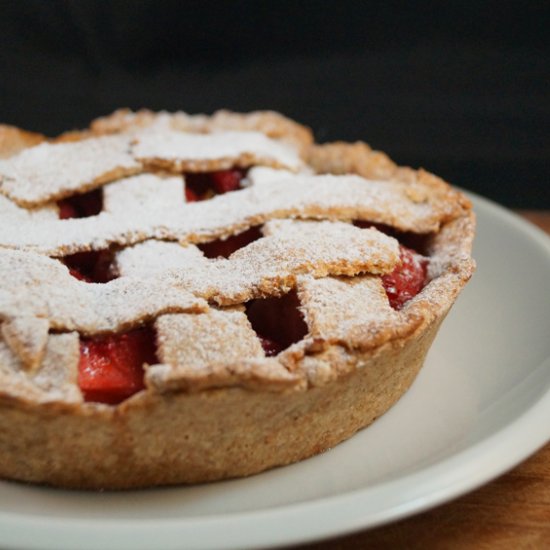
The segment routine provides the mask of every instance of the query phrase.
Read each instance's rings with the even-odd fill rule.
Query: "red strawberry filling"
[[[258,335],[262,347],[266,356],[266,357],[270,357],[278,355],[286,347],[282,343],[275,340],[270,339],[266,337]]]
[[[262,237],[260,226],[254,226],[243,232],[232,236],[231,236],[224,240],[220,239],[206,243],[200,244],[198,246],[207,258],[223,257],[228,258],[231,254],[237,250]]]
[[[241,187],[241,182],[244,176],[244,171],[237,169],[233,169],[231,170],[225,170],[212,172],[210,175],[214,189],[218,194],[222,194],[237,190]]]
[[[427,272],[428,260],[418,254],[413,250],[400,244],[400,264],[390,273],[383,276],[382,279],[383,285],[391,305],[395,309],[400,310],[406,302],[415,296],[421,291],[425,284],[427,276]]]
[[[281,297],[253,300],[246,305],[246,313],[253,328],[258,335],[267,356],[274,356],[294,343],[300,340],[306,335],[308,330],[302,314],[298,308],[300,304],[298,297],[294,290]]]
[[[84,397],[85,401],[112,404],[117,404],[144,388],[143,376],[144,372],[143,365],[157,363],[156,351],[155,334],[151,328],[145,327],[123,334],[88,339],[82,338],[80,342],[80,357],[78,377],[78,383]]]
[[[186,202],[195,202],[199,200],[199,199],[197,195],[190,187],[186,187],[185,190],[185,194]]]
[[[93,282],[91,279],[82,273],[77,269],[73,268],[69,268],[69,272],[71,276],[81,281],[87,282],[89,283]]]
[[[59,219],[80,218],[98,215],[101,211],[103,206],[103,196],[102,189],[100,188],[91,191],[63,199],[58,201],[59,213]]]
[[[113,258],[113,253],[109,250],[96,251],[82,252],[67,256],[63,258],[63,262],[67,265],[72,276],[83,281],[93,283],[105,283],[115,278],[110,270]]]
[[[199,173],[189,173],[185,174],[186,185],[185,190],[186,198],[187,202],[192,202],[206,200],[217,194],[222,194],[240,189],[242,181],[246,174],[244,170],[240,169],[231,169],[211,172]]]
[[[388,225],[356,220],[353,225],[362,228],[368,228],[373,227],[382,232],[397,239],[400,243],[400,262],[392,272],[382,277],[382,282],[392,308],[399,310],[409,300],[418,294],[423,288],[427,281],[427,270],[429,259],[415,251],[424,249],[426,236],[412,233],[400,232]]]

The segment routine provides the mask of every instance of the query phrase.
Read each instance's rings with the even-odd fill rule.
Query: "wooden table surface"
[[[492,549],[550,549],[550,442],[545,447],[511,471],[479,489],[456,500],[431,510],[389,525],[320,543],[298,546],[296,550],[310,550],[423,549],[481,550]],[[546,231],[550,234],[550,211],[521,211],[520,214]]]

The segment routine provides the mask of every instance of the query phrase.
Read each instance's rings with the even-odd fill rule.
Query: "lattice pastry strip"
[[[412,331],[420,321],[420,317],[414,322],[403,314],[391,308],[380,277],[367,275],[353,278],[332,278],[314,279],[307,276],[298,277],[297,288],[302,310],[312,338],[333,344],[337,343],[351,348],[364,349],[378,346],[391,339]]]
[[[198,266],[204,266],[208,261],[204,256],[200,249],[193,245],[182,246],[178,243],[165,241],[149,240],[121,250],[116,253],[112,270],[120,276],[124,276],[144,278],[153,276],[160,273],[172,270],[189,270],[194,269]]]
[[[289,175],[283,170],[280,179],[272,178],[267,182],[197,203],[175,205],[169,210],[130,210],[122,217],[105,212],[92,218],[74,219],[38,223],[22,222],[16,228],[0,219],[0,246],[34,250],[51,255],[64,255],[91,249],[100,250],[112,244],[129,245],[151,238],[155,238],[188,242],[202,242],[230,235],[275,218],[292,217],[304,218],[357,219],[387,224],[401,230],[422,233],[437,231],[441,223],[461,212],[462,206],[429,193],[429,187],[394,181],[373,181],[354,176],[333,176]]]
[[[199,370],[210,364],[216,364],[236,362],[240,359],[260,358],[265,356],[261,345],[246,316],[241,308],[233,308],[221,310],[211,308],[207,313],[193,315],[177,314],[159,316],[155,324],[157,334],[159,361],[172,365],[192,370]]]
[[[0,219],[2,224],[7,225],[9,224],[13,226],[28,222],[33,223],[43,221],[59,220],[59,214],[58,207],[54,204],[47,204],[43,206],[30,209],[21,207],[0,193]]]
[[[281,387],[295,385],[300,378],[291,374],[275,360],[265,359],[263,349],[242,308],[210,309],[207,313],[194,315],[178,314],[161,316],[156,322],[159,358],[163,364],[148,366],[146,373],[146,384],[160,391],[172,390],[178,388],[197,389],[207,387],[238,384],[248,386],[256,385]]]
[[[75,332],[62,334],[49,334],[44,352],[44,356],[39,367],[30,374],[19,358],[11,349],[1,337],[0,340],[0,386],[3,392],[13,395],[19,395],[27,399],[31,398],[39,402],[53,402],[57,401],[74,402],[82,402],[82,396],[77,384],[79,355],[79,336]]]
[[[136,280],[129,278],[117,279],[105,284],[91,284],[77,280],[69,274],[68,269],[56,260],[34,254],[17,251],[0,251],[0,319],[32,318],[37,317],[48,319],[51,330],[75,330],[88,334],[107,332],[119,332],[163,313],[183,311],[203,311],[206,307],[205,302],[184,289],[179,284],[162,279]],[[10,275],[18,272],[18,277],[15,282]]]
[[[76,192],[82,192],[141,170],[141,165],[130,153],[130,138],[126,136],[108,136],[75,142],[55,144],[44,143],[24,150],[19,154],[6,160],[0,161],[0,191],[19,204],[30,207],[34,206],[67,196]]]
[[[279,169],[275,169],[263,166],[254,166],[247,172],[247,180],[250,186],[256,186],[273,184],[283,180],[291,178],[295,176],[293,173],[287,170]],[[315,175],[307,167],[299,175]]]
[[[119,109],[110,115],[96,119],[90,125],[91,132],[98,135],[125,132],[135,132],[147,128],[153,128],[159,130],[175,130],[190,132],[208,133],[226,131],[249,131],[260,132],[273,139],[280,140],[291,145],[301,151],[306,150],[314,140],[311,131],[305,127],[273,111],[257,111],[249,113],[236,113],[222,109],[210,115],[197,114],[191,115],[181,111],[173,113],[144,110],[133,112],[127,109]]]
[[[294,149],[282,143],[273,140],[258,132],[220,132],[209,134],[195,134],[176,131],[155,132],[154,130],[137,135],[133,150],[135,157],[147,166],[174,171],[188,171],[192,172],[228,169],[234,166],[245,167],[253,165],[264,165],[298,170],[302,166],[302,162]]]
[[[148,167],[167,168],[177,171],[217,170],[234,166],[246,167],[255,164],[289,168],[297,171],[302,165],[299,156],[292,148],[256,132],[230,132],[206,135],[177,132],[165,132],[145,131],[140,134],[110,136],[58,143],[45,143],[24,150],[16,156],[0,161],[0,191],[19,204],[30,207],[68,196],[76,192],[83,192],[128,175],[144,171],[142,160]]]
[[[190,249],[176,249],[177,245],[144,243],[118,253],[116,260],[117,269],[121,274],[130,273],[134,276],[142,277],[155,272],[148,265],[155,251],[162,249],[178,251],[166,266],[176,268],[166,272],[166,279],[183,286],[198,296],[222,305],[242,303],[257,297],[283,294],[294,286],[297,274],[309,273],[316,278],[328,275],[354,275],[362,272],[383,273],[391,271],[399,259],[398,242],[374,229],[359,229],[349,224],[334,222],[314,222],[315,231],[310,230],[306,223],[302,231],[288,229],[262,238],[235,252],[227,259],[222,258],[210,260]]]
[[[141,211],[164,211],[172,209],[174,205],[180,205],[185,202],[184,185],[182,176],[170,177],[161,177],[154,174],[143,174],[123,179],[107,185],[103,189],[103,210],[115,216],[136,216]]]
[[[25,369],[32,371],[36,369],[41,363],[44,357],[48,340],[48,335],[50,323],[46,318],[19,316],[6,321],[2,323],[0,331],[4,340],[19,359]]]
[[[359,229],[349,224],[329,222],[317,222],[315,234],[307,229],[306,223],[302,232],[288,229],[254,242],[236,252],[228,259],[208,260],[198,253],[182,250],[191,269],[177,269],[159,273],[148,280],[123,277],[104,284],[89,284],[72,278],[66,267],[57,261],[31,253],[4,250],[0,252],[0,316],[5,319],[42,317],[48,319],[51,327],[58,330],[78,330],[84,333],[97,333],[122,330],[161,313],[181,311],[202,311],[205,305],[197,295],[224,305],[244,302],[254,297],[284,293],[294,286],[296,274],[307,273],[320,277],[328,275],[354,275],[361,272],[385,273],[391,270],[398,260],[398,246],[395,240],[373,229]],[[120,259],[129,254],[124,251],[118,258],[119,269],[124,273],[124,262]],[[158,249],[159,245],[141,245],[147,257],[151,248]],[[11,272],[20,273],[15,285],[10,276]]]

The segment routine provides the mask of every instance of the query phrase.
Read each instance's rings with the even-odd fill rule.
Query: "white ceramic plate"
[[[479,269],[448,317],[415,384],[402,400],[375,424],[329,452],[304,462],[245,479],[187,488],[164,489],[113,494],[69,492],[0,482],[0,547],[17,549],[100,549],[259,548],[309,541],[389,522],[441,503],[481,485],[517,464],[550,439],[550,238],[502,208],[480,198],[474,198],[479,225],[475,251]]]

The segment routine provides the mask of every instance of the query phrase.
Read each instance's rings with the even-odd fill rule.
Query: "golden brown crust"
[[[37,220],[32,216],[21,217],[16,227],[10,220],[0,218],[0,247],[22,249],[58,257],[83,251],[104,249],[114,244],[127,246],[152,238],[174,240],[184,243],[202,243],[236,234],[256,225],[278,218],[295,218],[319,220],[362,220],[390,225],[402,231],[426,233],[439,231],[442,223],[461,215],[467,208],[445,184],[431,181],[427,184],[420,180],[407,183],[399,181],[367,180],[351,175],[334,176],[330,175],[290,174],[284,170],[276,179],[271,175],[258,177],[255,168],[249,177],[255,184],[237,193],[221,195],[212,200],[187,205],[183,202],[173,201],[169,208],[147,208],[147,202],[154,203],[168,190],[166,200],[171,200],[172,195],[166,181],[151,174],[124,179],[104,187],[106,208],[96,217],[66,220],[52,219]],[[144,178],[154,179],[146,197],[136,200],[136,196],[143,192],[145,185]]]
[[[348,143],[344,142],[334,142],[322,144],[312,144],[308,150],[306,156],[307,161],[317,173],[346,174],[352,173],[360,175],[369,179],[391,179],[396,173],[398,168],[385,153],[372,150],[370,146],[363,142]]]
[[[134,174],[149,170],[165,170],[173,173],[210,171],[255,165],[263,165],[297,170],[303,166],[295,150],[270,139],[258,132],[228,132],[204,135],[169,130],[164,132],[154,131],[131,135],[122,134],[58,143],[44,143],[38,146],[29,148],[6,160],[0,160],[0,192],[21,206],[34,207],[78,193],[82,193]]]
[[[134,113],[128,109],[119,109],[111,114],[92,121],[90,128],[92,134],[100,135],[134,131],[157,125],[168,127],[177,130],[188,132],[207,133],[215,131],[253,131],[260,132],[271,138],[284,141],[296,148],[303,153],[313,142],[313,137],[310,129],[274,111],[256,111],[248,113],[236,113],[225,110],[218,111],[209,116],[205,115],[192,115],[182,112],[171,113],[163,112],[157,113],[144,109]],[[76,136],[74,132],[70,137]]]
[[[36,295],[32,311],[15,301],[0,299],[0,477],[74,488],[125,488],[206,481],[246,475],[306,458],[341,442],[385,412],[410,386],[444,317],[474,269],[471,251],[475,222],[468,199],[426,171],[397,167],[389,158],[361,143],[312,145],[310,131],[276,113],[264,112],[243,115],[222,111],[212,116],[121,111],[92,123],[90,131],[62,136],[64,142],[106,134],[135,133],[154,126],[203,133],[218,130],[260,131],[272,138],[293,144],[316,173],[357,174],[375,182],[377,202],[387,193],[403,192],[404,204],[423,212],[418,225],[402,226],[406,208],[377,219],[374,206],[364,211],[364,218],[427,234],[425,248],[430,257],[429,284],[399,312],[389,307],[378,275],[392,268],[397,258],[378,237],[361,252],[361,241],[376,230],[360,230],[342,222],[273,220],[266,224],[263,238],[236,252],[229,260],[208,262],[195,247],[149,240],[120,252],[115,265],[122,278],[112,288],[124,287],[131,280],[134,290],[166,279],[181,296],[180,308],[175,315],[158,307],[153,313],[145,296],[137,300],[147,313],[134,317],[131,325],[151,315],[156,319],[161,364],[146,366],[146,389],[116,407],[83,402],[77,385],[78,333],[46,334],[49,325],[66,330],[95,331],[97,319],[86,323],[49,297]],[[266,358],[241,308],[233,306],[255,297],[279,295],[296,287],[308,329],[307,335],[274,358]],[[146,216],[142,204],[170,204],[182,189],[174,177],[140,176],[106,186],[106,213],[121,213],[134,200],[134,217]],[[360,207],[345,209],[341,203],[322,210],[316,202],[306,217],[348,220],[361,218]],[[74,293],[73,304],[88,299],[95,303],[112,290],[82,290],[87,285],[66,279],[54,283]],[[205,240],[228,235],[270,218],[257,215],[225,225],[223,232],[204,232]],[[251,177],[251,194],[257,199],[273,181],[273,173],[262,169]],[[126,313],[114,315],[107,306],[102,330],[129,326]],[[0,207],[23,224],[33,217],[1,202]],[[151,269],[151,255],[171,257],[164,271]],[[200,242],[198,229],[186,230],[180,241]],[[274,218],[298,215],[296,210],[281,207]],[[169,233],[157,231],[127,244],[147,238],[166,239]],[[35,253],[3,251],[0,256],[21,258]],[[32,293],[32,282],[43,275],[30,273],[25,295]],[[322,242],[308,250],[308,238],[316,233]],[[362,235],[349,251],[345,246],[357,231]],[[200,297],[229,307],[208,307]],[[198,270],[196,280],[190,286],[188,271]],[[251,276],[231,280],[230,271]],[[40,216],[50,217],[47,204]],[[7,228],[0,237],[6,247]],[[133,195],[138,182],[142,195]],[[49,268],[59,275],[64,267]],[[354,250],[362,259],[349,256]],[[163,220],[165,231],[171,221]]]
[[[15,155],[25,149],[39,144],[46,139],[43,135],[36,133],[23,130],[13,126],[0,124],[0,159],[7,158]]]
[[[182,483],[193,483],[250,475],[272,467],[292,463],[329,449],[380,417],[407,389],[415,378],[439,324],[434,321],[413,338],[387,345],[377,353],[350,355],[343,351],[338,366],[341,374],[323,385],[281,393],[251,391],[239,388],[207,390],[198,393],[140,394],[116,409],[90,406],[74,408],[52,404],[41,409],[0,397],[0,410],[5,428],[0,462],[0,471],[4,477],[25,481],[51,484],[62,487],[95,489],[99,488],[120,489]],[[9,453],[5,445],[4,441],[10,441]]]
[[[451,188],[444,180],[422,169],[416,170],[406,167],[399,167],[384,153],[372,150],[369,145],[363,142],[350,143],[340,142],[321,144],[313,144],[307,149],[306,161],[319,173],[345,174],[352,173],[360,175],[368,179],[385,180],[394,180],[413,185],[416,183],[429,188],[432,196],[441,199],[450,209],[449,213],[444,217],[445,221],[457,217],[456,209],[470,210],[472,205],[468,198],[463,194]]]

